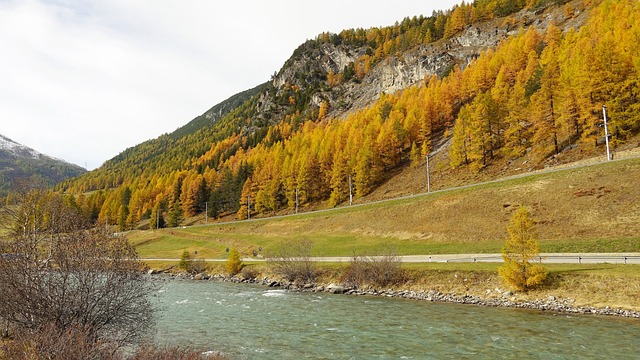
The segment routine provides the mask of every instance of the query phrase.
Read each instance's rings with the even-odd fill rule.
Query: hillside
[[[48,186],[52,186],[66,179],[78,176],[87,172],[84,168],[40,153],[26,146],[17,143],[8,138],[0,135],[0,198],[6,196],[9,191],[13,188],[17,180],[26,178],[35,179],[42,182]]]
[[[184,220],[208,209],[211,218],[236,214],[238,218],[294,211],[297,205],[305,209],[331,207],[348,202],[350,189],[357,201],[365,201],[389,184],[394,184],[387,191],[400,193],[407,184],[396,180],[423,168],[426,154],[435,157],[434,176],[442,184],[466,183],[475,179],[490,179],[511,173],[539,169],[554,163],[588,158],[603,152],[601,121],[602,104],[608,104],[613,147],[620,149],[632,146],[640,128],[639,109],[636,97],[640,71],[638,43],[640,11],[637,1],[569,1],[507,2],[486,0],[467,4],[427,17],[408,18],[391,27],[346,30],[338,34],[322,34],[300,46],[282,68],[254,96],[207,127],[185,131],[185,135],[173,138],[168,135],[125,151],[98,170],[58,187],[75,194],[96,190],[82,205],[101,222],[118,223],[121,230],[132,228],[148,218],[151,227],[180,225]]]
[[[507,233],[506,226],[513,212],[521,205],[531,209],[539,232],[542,252],[640,252],[640,190],[635,181],[640,175],[640,159],[634,158],[574,169],[569,169],[458,189],[448,190],[401,199],[279,218],[154,231],[132,231],[129,236],[143,257],[178,258],[185,248],[207,258],[226,258],[225,249],[230,246],[238,247],[244,255],[248,256],[261,247],[266,255],[282,243],[289,243],[306,239],[314,242],[314,256],[351,256],[355,252],[368,254],[377,252],[382,245],[393,246],[399,254],[499,253]]]
[[[172,139],[177,140],[188,135],[193,134],[202,129],[211,127],[218,121],[256,95],[264,88],[266,84],[262,84],[251,89],[241,92],[214,106],[200,116],[197,117],[188,123],[169,134]]]

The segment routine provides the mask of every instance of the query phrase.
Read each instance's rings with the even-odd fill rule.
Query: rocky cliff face
[[[273,111],[278,106],[268,98],[287,92],[288,86],[295,85],[302,91],[314,87],[309,100],[312,106],[317,107],[324,101],[328,102],[331,110],[330,116],[339,117],[345,114],[367,106],[380,97],[381,93],[393,93],[417,84],[434,75],[443,76],[456,64],[463,69],[482,52],[497,46],[503,39],[531,26],[543,32],[553,21],[560,29],[578,28],[585,22],[586,14],[578,5],[573,17],[565,18],[561,7],[555,6],[534,12],[524,10],[506,19],[496,19],[468,27],[455,36],[426,45],[422,45],[401,54],[387,58],[376,65],[359,81],[348,81],[334,88],[329,87],[326,83],[326,78],[329,71],[340,72],[370,50],[367,46],[355,47],[325,43],[314,47],[311,40],[297,49],[293,56],[271,81],[271,88],[268,93],[264,93],[259,103],[259,110]]]

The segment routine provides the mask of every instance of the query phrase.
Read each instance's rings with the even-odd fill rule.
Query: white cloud
[[[0,133],[46,154],[93,168],[127,148],[183,125],[215,104],[236,93],[267,81],[301,43],[323,31],[337,32],[345,28],[389,25],[406,16],[429,15],[434,8],[448,8],[458,1],[433,2],[398,0],[391,7],[387,2],[334,0],[315,2],[278,0],[266,2],[257,0],[224,2],[200,0],[184,1],[174,0],[26,1],[9,0],[0,3]]]

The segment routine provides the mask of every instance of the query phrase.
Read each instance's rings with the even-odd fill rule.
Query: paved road
[[[600,263],[623,264],[640,264],[640,253],[543,253],[537,258],[537,262],[544,263],[576,263],[591,264]],[[402,256],[402,262],[503,262],[502,258],[500,254],[451,254],[447,255],[432,255]]]
[[[599,263],[622,264],[640,264],[640,253],[542,253],[538,258],[537,262],[544,263],[571,263],[594,264]],[[501,254],[439,254],[437,255],[412,255],[400,256],[401,261],[407,263],[425,263],[432,262],[436,263],[451,262],[502,262]],[[317,257],[312,259],[319,262],[349,262],[352,257]],[[178,261],[181,259],[173,258],[148,258],[141,260],[152,261]],[[248,258],[244,258],[243,261],[248,262],[258,262],[265,261],[264,259]],[[225,262],[227,259],[204,259],[208,262]]]

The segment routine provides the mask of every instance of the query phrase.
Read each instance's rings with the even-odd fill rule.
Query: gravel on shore
[[[273,288],[281,288],[292,291],[307,292],[319,292],[357,296],[375,296],[410,299],[414,300],[476,305],[494,307],[514,308],[554,312],[552,313],[616,316],[640,319],[640,312],[624,309],[606,307],[576,306],[573,299],[560,299],[554,296],[549,296],[545,298],[526,301],[520,301],[516,300],[513,293],[509,291],[494,293],[485,297],[480,296],[449,294],[433,291],[419,291],[384,289],[362,288],[353,287],[342,284],[319,284],[287,282],[266,278],[253,278],[247,279],[234,276],[199,274],[192,275],[181,273],[162,273],[152,272],[153,275],[167,276],[173,279],[194,280],[204,280],[226,282],[255,284]]]

